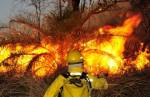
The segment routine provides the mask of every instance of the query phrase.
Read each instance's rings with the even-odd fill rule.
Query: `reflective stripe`
[[[91,83],[92,81],[93,83],[93,79],[89,79]]]
[[[70,75],[76,75],[74,76],[79,75],[81,76],[83,74],[80,72],[71,72]]]

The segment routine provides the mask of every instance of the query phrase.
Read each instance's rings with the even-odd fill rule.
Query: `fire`
[[[9,57],[11,53],[10,48],[6,47],[0,47],[0,63],[8,57]]]
[[[146,48],[144,51],[140,50],[137,55],[136,59],[133,61],[132,60],[132,64],[135,64],[135,68],[136,66],[137,70],[141,70],[145,68],[145,66],[149,66],[150,62],[148,58],[149,56],[150,58],[150,53],[147,53],[150,51]],[[140,45],[143,47],[143,44]]]
[[[135,61],[136,66],[138,70],[142,70],[145,66],[146,65],[150,62],[149,61],[148,57],[150,54],[147,53],[147,51],[143,51],[145,52],[140,52],[140,54],[138,55],[136,60]]]
[[[3,72],[1,73],[5,72],[4,73],[8,71],[9,71],[10,68],[6,66],[2,65],[5,63],[2,63],[4,60],[8,58],[11,54],[11,52],[9,48],[5,47],[0,47],[0,64],[1,62],[0,69],[0,73]]]
[[[16,63],[17,64],[16,68],[15,68],[17,73],[24,73],[28,66],[28,64],[31,65],[29,64],[32,59],[33,59],[34,55],[23,55],[19,57],[18,58],[18,59]]]
[[[58,66],[66,66],[65,61],[67,54],[67,52],[71,49],[76,49],[80,50],[84,60],[84,67],[85,71],[94,75],[97,75],[101,73],[105,72],[111,75],[115,74],[119,74],[123,72],[123,68],[127,68],[126,67],[125,63],[127,63],[124,57],[123,53],[125,50],[124,46],[128,37],[132,34],[134,30],[139,24],[141,20],[141,16],[138,14],[135,15],[130,17],[123,22],[122,25],[114,27],[114,26],[107,25],[103,27],[101,27],[96,31],[95,32],[91,34],[95,36],[91,38],[89,33],[88,35],[87,35],[89,39],[85,37],[80,37],[83,38],[76,42],[76,41],[72,39],[72,34],[68,34],[64,40],[64,41],[59,40],[54,43],[51,37],[43,37],[39,43],[30,44],[20,43],[11,44],[11,43],[1,46],[0,47],[0,73],[6,73],[14,70],[15,72],[19,74],[23,74],[27,71],[31,71],[32,74],[36,77],[42,77],[46,76],[53,75],[58,68]],[[149,60],[148,57],[149,55],[147,51],[143,52],[140,49],[136,59],[131,61],[129,64],[135,64],[135,68],[139,70],[143,69],[145,65],[145,64],[149,64]]]
[[[53,56],[44,54],[45,55],[41,55],[39,58],[35,59],[34,63],[33,64],[32,71],[35,76],[42,77],[44,76],[53,74],[56,70],[57,69],[57,65],[55,59],[54,60]]]
[[[99,29],[99,33],[101,33],[108,32],[106,33],[114,35],[119,36],[126,36],[131,35],[134,30],[134,28],[136,28],[139,24],[141,21],[140,17],[141,18],[140,14],[136,14],[138,15],[135,15],[125,20],[121,26],[114,27],[110,26],[106,25],[108,26],[104,26],[104,27]]]
[[[110,35],[112,36],[108,38],[110,39],[100,42],[98,40],[98,38],[93,40],[88,41],[90,42],[85,43],[85,50],[88,50],[88,52],[83,52],[83,55],[85,59],[85,68],[86,68],[88,72],[93,72],[97,74],[102,70],[106,71],[110,74],[115,74],[120,73],[121,68],[123,68],[123,63],[124,59],[123,58],[124,46],[127,39],[129,35],[131,35],[135,27],[137,27],[141,20],[140,17],[140,15],[136,15],[124,21],[123,25],[122,26],[114,27],[109,26],[105,26],[99,29],[99,31],[95,33],[98,35],[98,34],[103,35]],[[96,50],[93,50],[94,49]]]
[[[119,67],[121,66],[121,62],[120,64],[121,60],[118,58],[117,58],[114,56],[110,54],[109,53],[94,49],[92,51],[90,48],[90,50],[83,52],[83,56],[85,61],[84,62],[85,66],[84,66],[86,71],[95,75],[99,74],[103,72],[108,72],[110,74],[114,74],[118,72],[119,72]]]
[[[50,75],[54,73],[54,72],[57,68],[57,66],[55,60],[55,58],[57,62],[57,58],[58,59],[56,55],[52,50],[48,49],[42,45],[36,44],[25,44],[18,43],[14,44],[8,44],[0,48],[0,60],[1,64],[0,65],[0,73],[6,73],[11,71],[15,71],[18,75],[21,75],[25,73],[28,68],[28,67],[32,67],[32,72],[35,76],[42,77],[46,75]],[[51,48],[53,48],[52,46]]]

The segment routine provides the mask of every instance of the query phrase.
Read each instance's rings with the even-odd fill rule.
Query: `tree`
[[[72,0],[72,3],[73,11],[79,11],[79,8],[80,0]]]
[[[50,15],[48,17],[50,21],[47,22],[51,22],[53,18],[54,19],[56,20],[54,20],[57,24],[58,25],[60,23],[61,24],[63,25],[59,25],[61,27],[65,26],[65,24],[69,26],[69,27],[64,28],[69,30],[67,31],[73,30],[71,31],[79,32],[77,31],[81,30],[82,26],[92,15],[101,13],[106,11],[107,10],[112,8],[112,6],[114,6],[117,2],[117,0],[58,0],[59,2],[60,3],[55,3],[56,5],[53,6],[57,6],[58,6],[57,8],[56,11],[50,13]],[[48,25],[51,27],[54,25]],[[67,4],[67,5],[64,4],[68,3]],[[58,5],[56,4],[59,4],[59,6]],[[59,13],[58,15],[56,14]]]
[[[42,12],[43,12],[43,9],[45,10],[46,7],[48,7],[48,6],[46,6],[46,3],[48,3],[47,0],[18,0],[21,1],[22,3],[25,3],[28,4],[29,6],[32,6],[35,9],[36,16],[35,17],[37,21],[38,25],[39,28],[41,25]],[[48,5],[48,4],[47,5]]]
[[[83,25],[90,19],[90,17],[96,14],[102,13],[108,10],[111,10],[116,3],[119,2],[123,2],[127,0],[124,0],[86,0],[19,0],[22,2],[31,6],[35,9],[36,16],[34,17],[31,17],[31,15],[26,13],[22,16],[26,15],[26,19],[25,21],[24,17],[20,20],[27,24],[30,23],[30,19],[30,17],[33,21],[35,17],[36,19],[38,23],[38,27],[40,30],[42,29],[44,33],[55,37],[56,38],[55,36],[64,37],[69,33],[74,32],[75,35],[81,34],[79,33],[82,32]],[[42,9],[46,7],[47,7],[48,10],[42,15],[42,14],[45,10]],[[46,6],[47,3],[51,4],[50,6]],[[31,24],[33,24],[32,21],[31,22]],[[27,22],[28,20],[29,22]],[[42,17],[42,20],[41,18]]]

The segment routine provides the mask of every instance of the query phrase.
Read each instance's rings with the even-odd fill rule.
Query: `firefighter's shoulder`
[[[107,89],[108,88],[108,84],[107,80],[103,77],[99,77],[88,74],[88,77],[91,83],[93,89]]]

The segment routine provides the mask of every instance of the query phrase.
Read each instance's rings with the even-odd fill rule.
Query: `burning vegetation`
[[[76,49],[80,51],[83,57],[84,61],[84,71],[94,75],[103,75],[107,74],[106,78],[109,84],[109,87],[107,91],[92,90],[92,97],[149,97],[150,83],[150,37],[149,39],[150,31],[150,15],[149,0],[19,0],[25,2],[34,8],[35,8],[35,13],[25,13],[20,17],[16,17],[10,21],[8,30],[4,31],[4,33],[0,33],[0,97],[43,97],[44,94],[47,88],[57,75],[67,68],[66,59],[69,50]],[[50,1],[54,1],[56,5],[56,10],[51,10],[52,14],[50,13],[46,13],[46,17],[43,11],[49,2]]]
[[[121,75],[129,71],[134,68],[135,69],[140,71],[144,69],[145,67],[149,67],[149,58],[150,54],[148,49],[146,48],[145,50],[139,49],[143,46],[141,42],[141,44],[137,53],[136,51],[133,56],[126,58],[124,55],[125,50],[126,52],[125,46],[127,39],[133,34],[135,29],[137,28],[140,23],[142,19],[140,14],[136,14],[129,17],[121,24],[117,26],[114,26],[108,25],[101,27],[95,31],[90,34],[91,33],[80,34],[78,35],[79,39],[77,41],[72,39],[74,36],[73,32],[67,35],[66,35],[63,41],[61,40],[55,40],[55,44],[53,41],[51,37],[51,36],[46,37],[46,36],[42,37],[39,43],[32,43],[28,44],[24,43],[10,43],[4,44],[0,46],[0,73],[2,74],[14,71],[17,75],[22,75],[27,72],[30,71],[32,72],[33,76],[40,77],[44,77],[52,75],[57,71],[59,67],[64,68],[62,67],[66,67],[65,60],[66,60],[67,52],[72,49],[78,49],[82,53],[84,61],[84,67],[85,71],[94,75],[98,75],[102,73],[107,73],[110,75]]]

